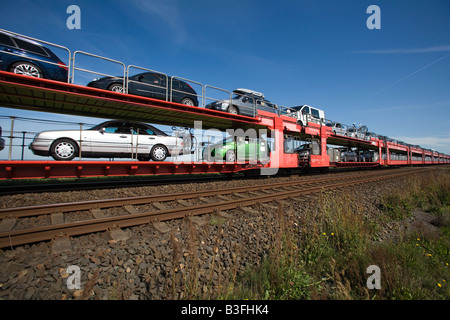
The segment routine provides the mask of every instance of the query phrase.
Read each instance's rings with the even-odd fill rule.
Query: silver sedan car
[[[147,161],[151,159],[155,161],[164,161],[167,157],[182,154],[183,152],[183,139],[175,136],[170,136],[158,129],[148,124],[116,120],[102,123],[88,130],[44,131],[37,134],[29,147],[35,155],[47,156],[51,156],[56,160],[71,160],[80,154],[80,136],[81,138],[81,156],[91,158],[130,158],[133,156],[142,161]]]

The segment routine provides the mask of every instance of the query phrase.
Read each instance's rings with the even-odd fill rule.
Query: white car
[[[137,157],[138,160],[147,161],[151,159],[155,161],[164,161],[168,156],[178,155],[183,153],[183,139],[178,137],[169,136],[160,130],[148,124],[117,120],[102,123],[90,129],[84,130],[48,131],[44,131],[37,134],[29,147],[35,155],[47,156],[51,156],[56,160],[64,160],[68,161],[78,156],[80,152],[80,136],[81,138],[81,157],[102,158],[106,157],[111,158],[126,158]]]
[[[296,106],[289,108],[297,111],[297,121],[301,126],[305,126],[310,122],[318,123],[319,124],[325,122],[325,115],[323,110],[311,107],[307,105],[299,105],[301,106]]]

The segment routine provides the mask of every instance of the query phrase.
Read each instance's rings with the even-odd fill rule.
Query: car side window
[[[47,56],[48,56],[48,54],[44,49],[44,48],[38,45],[16,38],[15,41],[19,47],[20,48],[24,50],[32,52],[40,55]]]
[[[250,104],[253,104],[253,98],[245,96],[242,98],[242,102]]]
[[[137,129],[139,129],[139,135],[155,135],[155,132],[149,128],[145,126],[141,125],[134,125],[133,128],[133,134],[138,134]]]
[[[0,34],[0,44],[12,47],[15,47],[15,45],[12,40],[8,35],[1,33]]]
[[[129,133],[131,133],[130,128],[131,127],[127,125],[122,123],[112,123],[105,126],[105,132],[108,133],[131,134]]]
[[[172,88],[175,89],[180,89],[181,85],[180,87],[180,81],[175,79],[173,79],[172,82]]]
[[[311,108],[311,113],[313,117],[317,118],[321,117],[319,115],[319,111],[316,109]]]
[[[144,74],[142,80],[142,82],[154,85],[161,86],[165,86],[164,80],[157,75],[153,74]]]
[[[109,126],[105,127],[105,132],[108,133],[116,133],[116,132],[119,128],[116,126]]]

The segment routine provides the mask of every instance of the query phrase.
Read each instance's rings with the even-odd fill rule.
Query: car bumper
[[[49,145],[47,142],[43,142],[33,141],[29,146],[28,148],[31,150],[34,155],[47,156],[49,155]]]
[[[216,110],[221,111],[227,111],[228,105],[229,104],[208,104],[210,105],[206,105],[205,108],[208,109]]]

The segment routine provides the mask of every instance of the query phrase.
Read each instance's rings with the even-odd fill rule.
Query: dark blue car
[[[198,106],[199,104],[196,91],[186,82],[184,81],[172,78],[163,74],[152,72],[146,72],[135,75],[129,77],[128,88],[128,93],[162,100],[166,100],[192,106]],[[123,77],[104,77],[102,78],[96,79],[87,84],[88,87],[93,87],[101,89],[124,93],[123,82]]]
[[[0,31],[0,70],[13,72],[13,73],[48,79],[67,82],[68,78],[68,68],[52,51],[36,42],[8,33]]]

